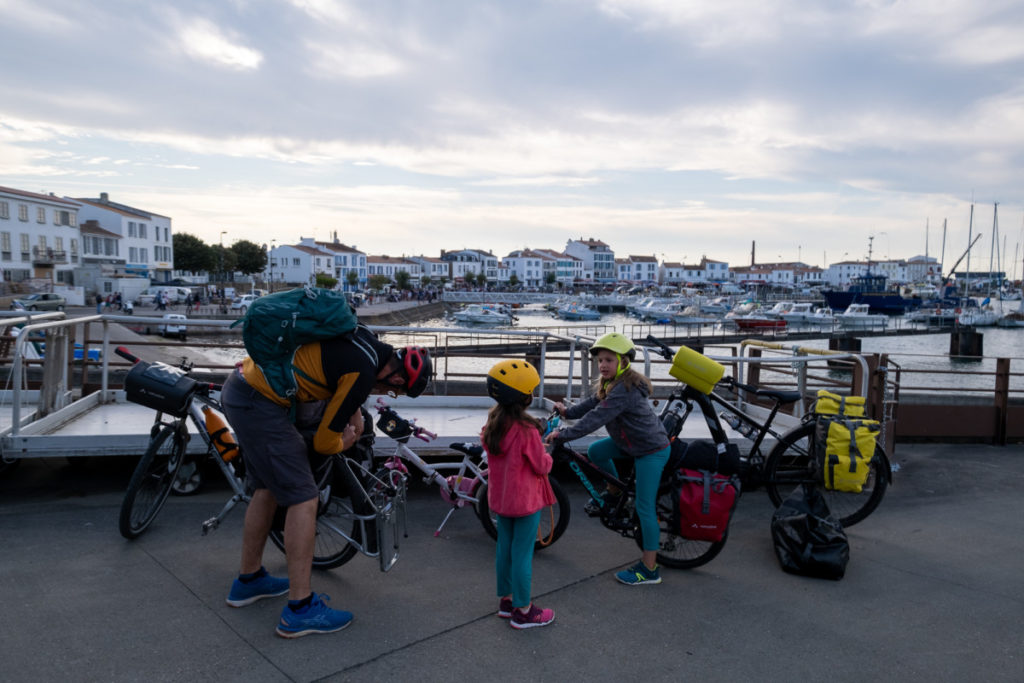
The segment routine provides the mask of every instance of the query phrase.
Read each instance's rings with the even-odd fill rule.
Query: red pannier
[[[739,497],[739,483],[736,477],[703,470],[692,470],[683,468],[679,470],[679,500],[678,511],[680,536],[692,540],[719,542],[725,537],[731,516]]]

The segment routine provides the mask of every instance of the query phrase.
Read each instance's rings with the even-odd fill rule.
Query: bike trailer
[[[704,394],[710,394],[714,387],[721,379],[725,370],[724,366],[696,351],[685,346],[680,346],[674,357],[669,373],[672,377]]]
[[[151,363],[140,361],[134,365],[126,376],[124,384],[127,400],[176,417],[183,417],[187,415],[190,402],[198,387],[198,383],[180,369],[159,362]]]
[[[857,493],[861,492],[870,472],[870,463],[874,455],[876,439],[880,429],[880,423],[874,420],[819,417],[815,430],[814,447],[818,452],[818,461],[822,465],[825,489]]]

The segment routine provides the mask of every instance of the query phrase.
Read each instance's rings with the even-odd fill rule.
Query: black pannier
[[[125,389],[127,400],[176,417],[185,417],[192,398],[199,384],[180,369],[160,362],[150,363],[139,361],[134,365],[125,378]]]

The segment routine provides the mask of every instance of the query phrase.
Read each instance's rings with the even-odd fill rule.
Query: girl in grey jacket
[[[632,340],[614,331],[599,338],[589,350],[597,358],[600,377],[595,387],[595,394],[571,408],[557,402],[554,407],[564,417],[578,420],[574,425],[551,433],[547,440],[573,440],[605,426],[610,437],[594,442],[588,449],[588,458],[603,470],[617,477],[614,458],[635,458],[636,484],[636,509],[641,528],[643,554],[640,562],[616,574],[617,580],[628,585],[655,584],[661,581],[657,560],[660,533],[655,507],[658,486],[663,468],[669,457],[669,441],[664,428],[648,401],[652,390],[650,380],[629,366],[636,353]],[[609,490],[604,497],[620,493]]]

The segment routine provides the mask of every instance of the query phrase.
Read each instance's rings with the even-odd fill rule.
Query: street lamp
[[[219,278],[222,284],[224,280],[224,255],[223,238],[227,231],[220,231],[220,240],[219,263]]]
[[[271,244],[271,248],[269,260],[270,260],[270,280],[269,289],[270,293],[273,293],[274,273],[274,262],[273,253],[275,246],[276,239],[272,239]]]

